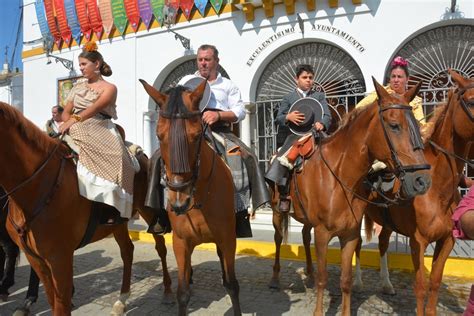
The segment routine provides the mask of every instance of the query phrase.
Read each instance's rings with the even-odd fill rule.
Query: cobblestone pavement
[[[282,260],[281,285],[282,291],[270,290],[267,286],[272,273],[272,260],[248,256],[237,255],[236,259],[237,275],[240,285],[240,298],[243,313],[247,315],[311,315],[315,305],[314,291],[305,287],[304,283],[303,262]],[[118,247],[111,237],[77,251],[75,259],[75,290],[73,315],[108,315],[118,295],[121,282],[121,261]],[[129,302],[127,315],[177,315],[177,304],[165,305],[161,303],[163,291],[161,263],[151,243],[135,242],[135,251],[132,282],[132,292]],[[365,291],[352,295],[352,314],[356,315],[407,315],[414,314],[416,305],[412,289],[412,273],[392,272],[391,278],[397,294],[393,296],[383,295],[379,284],[378,271],[365,269],[363,276]],[[220,281],[221,273],[217,255],[210,251],[196,250],[193,255],[194,281],[189,309],[191,315],[232,315],[232,308]],[[438,309],[439,315],[458,315],[462,313],[469,293],[471,281],[445,277],[441,287]],[[23,256],[16,271],[17,282],[13,288],[8,302],[0,303],[0,316],[10,315],[26,296],[29,268]],[[325,294],[324,305],[329,315],[340,313],[341,296],[339,288],[340,270],[338,266],[329,266],[329,285]],[[37,315],[51,315],[50,310],[41,287],[39,300],[32,308],[32,312]],[[176,293],[177,273],[176,264],[171,247],[169,245],[168,262],[173,282],[173,289]]]

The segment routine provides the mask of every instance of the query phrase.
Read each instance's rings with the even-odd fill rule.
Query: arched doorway
[[[413,85],[422,80],[422,89],[425,101],[425,104],[433,104],[443,100],[445,93],[441,91],[453,85],[446,69],[451,68],[466,77],[474,77],[474,67],[473,63],[474,57],[474,26],[466,24],[453,24],[440,26],[437,24],[428,30],[413,36],[403,43],[400,48],[396,51],[390,60],[397,56],[401,56],[409,61],[410,76],[409,85]],[[388,82],[390,62],[386,65],[385,78],[385,82]]]
[[[186,75],[192,74],[197,71],[197,64],[195,56],[193,59],[185,61],[174,68],[167,76],[160,87],[160,91],[164,91],[168,89],[176,86],[180,79]],[[219,64],[218,70],[223,77],[229,78],[229,76],[223,67]]]
[[[257,131],[258,156],[263,168],[283,139],[277,139],[278,130],[274,123],[274,119],[279,107],[279,103],[283,96],[295,89],[295,67],[300,64],[311,64],[315,70],[315,82],[314,89],[325,93],[332,113],[333,121],[330,131],[336,130],[336,122],[363,97],[366,90],[365,82],[361,69],[352,57],[342,49],[330,43],[316,42],[307,42],[294,45],[282,51],[267,63],[259,79],[255,95],[256,105],[255,123]]]

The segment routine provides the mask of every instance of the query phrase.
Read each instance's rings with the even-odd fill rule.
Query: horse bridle
[[[415,148],[423,149],[423,144],[419,133],[418,126],[411,123],[416,123],[416,119],[414,117],[411,106],[397,104],[393,104],[380,109],[378,113],[380,122],[384,131],[384,135],[390,150],[392,159],[394,162],[396,168],[395,173],[402,182],[407,172],[411,172],[421,170],[428,170],[432,167],[428,164],[424,164],[403,166],[399,160],[390,137],[386,129],[383,118],[383,112],[392,109],[404,110],[411,131],[411,140],[414,147]],[[380,207],[388,207],[388,203],[373,202],[362,196],[353,190],[345,184],[331,168],[329,164],[323,155],[322,151],[320,148],[319,153],[322,160],[339,183],[345,190],[351,193],[358,198],[370,204]],[[400,192],[397,192],[395,200],[388,197],[384,196],[385,200],[392,204],[396,204],[401,199]],[[321,141],[319,136],[319,147],[321,147]],[[300,200],[300,204],[303,210],[304,208]],[[295,188],[297,191],[296,180],[295,180]],[[414,131],[411,130],[413,127]]]
[[[463,88],[459,89],[458,94],[458,98],[460,101],[461,106],[468,116],[470,118],[471,122],[474,121],[474,117],[469,108],[474,106],[474,100],[465,101],[463,97],[464,93],[468,90],[474,88],[474,84],[469,84],[469,85]]]
[[[412,107],[408,105],[395,104],[386,106],[379,110],[379,116],[383,131],[384,131],[384,135],[391,153],[391,158],[394,163],[395,167],[394,174],[402,181],[407,171],[408,172],[412,172],[422,170],[428,170],[432,167],[428,164],[411,165],[403,166],[399,159],[397,154],[394,148],[393,143],[387,131],[383,118],[383,112],[388,110],[395,109],[404,110],[407,121],[409,126],[410,136],[411,141],[413,146],[415,150],[424,148],[423,143],[417,122],[412,111]]]
[[[171,190],[180,192],[185,190],[186,188],[191,187],[190,191],[190,196],[194,196],[196,188],[196,182],[199,176],[200,157],[201,153],[201,147],[202,141],[205,136],[206,131],[208,127],[208,124],[202,124],[201,126],[202,130],[200,135],[196,152],[196,157],[195,161],[192,175],[189,180],[179,184],[175,184],[169,181],[169,180],[165,174],[165,178],[166,186]],[[169,113],[160,111],[160,116],[167,119],[189,119],[203,115],[200,111],[189,111],[182,113]],[[189,210],[193,208],[201,208],[203,203],[195,203],[186,208],[186,210],[182,210],[178,213],[184,213]],[[211,178],[214,170],[215,156],[214,154],[210,176]],[[179,212],[172,207],[177,213]]]

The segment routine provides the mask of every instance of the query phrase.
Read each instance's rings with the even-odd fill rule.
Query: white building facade
[[[297,64],[308,63],[315,66],[317,88],[325,92],[333,107],[350,107],[365,93],[373,90],[372,75],[380,82],[385,81],[390,61],[398,54],[408,59],[413,81],[423,80],[423,90],[447,87],[446,68],[451,67],[469,77],[474,77],[474,6],[472,0],[401,0],[241,1],[237,0],[224,5],[217,16],[209,4],[204,18],[194,9],[189,22],[181,15],[171,29],[190,41],[190,49],[186,49],[171,31],[155,22],[148,31],[142,24],[136,34],[129,28],[123,36],[117,35],[97,41],[99,49],[114,72],[110,79],[118,88],[118,123],[124,127],[129,140],[143,146],[149,155],[158,147],[154,130],[157,116],[154,105],[137,79],[144,79],[162,91],[174,84],[183,76],[196,71],[194,61],[198,47],[203,44],[214,44],[219,50],[220,64],[227,75],[241,90],[243,99],[250,113],[240,126],[240,135],[243,140],[257,149],[260,160],[265,161],[274,147],[274,134],[270,118],[278,105],[277,101],[294,87],[294,69]],[[77,58],[86,39],[79,46],[74,42],[70,47],[54,48],[50,54],[74,62],[73,72],[64,67],[59,59],[45,56],[33,0],[24,0],[24,43],[23,57],[24,69],[24,115],[40,126],[49,118],[51,106],[57,104],[63,79],[79,75]]]

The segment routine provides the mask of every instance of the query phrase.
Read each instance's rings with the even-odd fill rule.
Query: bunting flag
[[[136,0],[124,0],[125,11],[131,26],[135,33],[136,31],[137,33],[138,26],[139,28],[140,17]]]
[[[111,3],[112,12],[114,23],[119,33],[123,35],[125,31],[127,24],[127,19],[123,0],[112,0]]]
[[[140,14],[140,16],[147,29],[149,29],[153,15],[150,0],[138,0],[138,6]]]
[[[194,0],[181,0],[180,3],[180,7],[187,20],[189,20],[194,4]]]
[[[46,13],[47,21],[49,28],[50,32],[52,35],[53,39],[56,44],[59,49],[62,43],[62,39],[56,23],[56,19],[54,15],[53,0],[44,0],[44,8]]]
[[[194,3],[203,18],[205,16],[205,12],[208,1],[209,0],[194,0]]]
[[[97,0],[88,0],[86,1],[87,5],[87,10],[91,25],[92,28],[97,37],[98,41],[102,38],[103,30],[102,22],[99,10],[97,4]]]
[[[44,0],[36,0],[35,5],[35,9],[37,17],[38,22],[43,39],[45,48],[49,52],[52,48],[53,43],[53,39],[50,33],[46,19],[44,6],[43,1]]]
[[[163,23],[164,18],[163,11],[165,3],[165,0],[150,0],[151,7],[156,20],[162,27]]]
[[[72,39],[72,34],[67,21],[66,14],[64,7],[64,3],[63,0],[54,0],[53,3],[54,9],[56,14],[56,18],[58,22],[59,30],[60,33],[63,40],[66,44],[68,46],[70,46]]]
[[[79,23],[77,18],[76,11],[74,3],[74,0],[64,0],[64,4],[67,20],[71,30],[72,34],[72,36],[78,45],[79,45],[81,38],[81,31]]]
[[[180,2],[179,0],[165,0],[164,13],[164,17],[167,21],[166,22],[170,24],[175,24],[178,13]]]
[[[213,8],[217,15],[218,13],[219,15],[223,2],[223,0],[210,0],[210,2]]]
[[[92,32],[92,28],[90,23],[89,18],[87,13],[86,0],[75,0],[76,10],[78,19],[82,33],[86,38],[87,41],[90,41]]]
[[[105,36],[109,37],[114,25],[112,11],[111,4],[111,0],[99,0],[99,9],[102,20],[102,23],[104,28]]]

